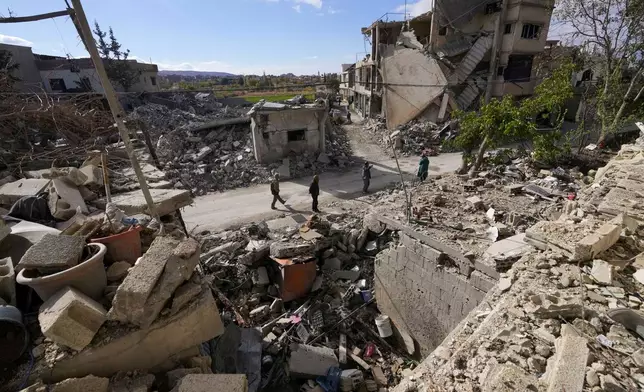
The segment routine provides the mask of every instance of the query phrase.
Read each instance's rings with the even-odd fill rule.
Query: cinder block
[[[66,346],[76,350],[81,350],[89,344],[100,327],[106,319],[106,312],[100,304],[73,288],[67,287],[57,293],[41,305],[38,318],[43,334],[58,344]]]
[[[548,369],[548,376],[549,383],[548,392],[569,391],[579,391],[583,390],[585,375],[585,371],[589,353],[586,339],[582,337],[567,335],[569,336],[563,336],[556,342],[556,351],[552,369]]]
[[[289,360],[289,369],[290,373],[298,377],[304,377],[308,378],[316,376],[324,376],[330,367],[337,367],[339,363],[333,349],[325,347],[317,347],[301,344],[293,344],[291,347],[291,356]]]
[[[41,240],[28,249],[21,259],[17,266],[19,270],[23,268],[30,269],[37,269],[42,273],[58,272],[65,269],[77,265],[81,257],[85,243],[84,238],[75,236],[46,234]]]
[[[431,247],[426,245],[421,245],[422,251],[421,255],[426,259],[434,263],[439,263],[444,260],[444,259],[446,255],[442,252]]]
[[[13,266],[11,257],[6,257],[8,258],[0,259],[0,298],[4,300],[8,304],[15,306],[16,304],[15,272]]]
[[[157,237],[152,243],[148,250],[130,271],[118,289],[112,303],[112,307],[108,315],[109,319],[133,323],[140,326],[147,327],[152,323],[178,286],[190,277],[199,259],[199,244],[193,239],[179,241],[171,237]]]
[[[619,239],[622,229],[621,225],[615,224],[610,222],[601,226],[596,232],[585,237],[577,243],[574,249],[573,259],[582,261],[589,260],[597,255],[613,246]]]
[[[182,358],[181,353],[222,334],[224,329],[216,304],[210,290],[204,290],[201,295],[176,314],[161,317],[148,329],[131,329],[99,345],[88,347],[80,353],[56,362],[53,367],[40,374],[45,382],[54,382],[73,377],[82,377],[89,374],[108,377],[120,371],[149,370],[162,365],[170,358]],[[191,355],[197,355],[198,351]]]
[[[242,374],[188,374],[180,380],[172,392],[208,392],[215,391],[238,392],[248,392],[248,384],[246,375]]]
[[[490,290],[495,286],[497,282],[492,279],[479,271],[473,271],[470,277],[470,282],[473,286],[482,291],[487,293]]]

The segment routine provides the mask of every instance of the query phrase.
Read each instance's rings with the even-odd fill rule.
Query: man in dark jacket
[[[285,201],[280,197],[279,192],[280,194],[279,181],[279,174],[275,174],[274,178],[270,185],[271,192],[273,196],[273,200],[271,205],[271,209],[275,210],[276,209],[275,205],[277,201],[281,202],[284,206],[285,205]]]
[[[312,198],[312,210],[315,212],[320,212],[318,208],[318,197],[320,192],[319,185],[319,179],[318,175],[315,175],[309,189],[309,192]]]
[[[365,162],[362,170],[363,188],[363,193],[368,193],[368,189],[370,185],[371,173],[370,171],[373,166],[374,165],[370,165],[368,161],[366,162]]]

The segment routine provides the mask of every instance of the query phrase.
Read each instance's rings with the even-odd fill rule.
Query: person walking
[[[320,192],[319,185],[319,178],[316,174],[313,178],[312,182],[309,189],[309,192],[312,198],[312,209],[313,211],[318,213],[320,212],[318,208],[318,197]]]
[[[422,182],[427,179],[428,175],[429,165],[429,160],[425,151],[423,151],[419,164],[419,168],[418,171],[417,176],[421,182]]]
[[[368,193],[368,189],[370,185],[371,173],[370,169],[374,167],[373,166],[372,164],[371,166],[367,160],[364,164],[362,171],[363,187],[363,193]]]
[[[279,174],[275,174],[274,178],[270,185],[270,189],[273,196],[273,200],[270,208],[274,210],[277,209],[275,205],[277,201],[281,202],[283,206],[284,204],[285,206],[285,201],[280,197],[279,178]]]

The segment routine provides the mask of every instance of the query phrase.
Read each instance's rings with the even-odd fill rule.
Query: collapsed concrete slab
[[[155,321],[148,329],[110,331],[104,328],[98,333],[97,340],[98,344],[91,346],[74,356],[57,362],[50,368],[41,373],[41,378],[47,382],[54,382],[73,377],[82,377],[89,374],[100,376],[110,376],[119,371],[150,370],[163,364],[169,359],[204,342],[222,334],[224,329],[217,307],[210,291],[206,290],[188,306],[173,315],[163,316]]]
[[[38,318],[43,334],[56,343],[77,350],[81,350],[89,345],[95,335],[106,319],[106,311],[100,304],[73,288],[67,287],[47,300],[40,308]]]
[[[509,362],[502,365],[495,365],[490,371],[481,388],[482,392],[506,392],[539,390],[539,383],[537,378],[523,370],[523,369],[512,363]]]
[[[309,345],[299,344],[293,344],[291,347],[291,356],[289,362],[289,370],[291,374],[297,377],[304,377],[309,378],[317,376],[325,376],[330,367],[338,367],[339,363],[333,349],[325,347],[317,347]]]
[[[78,264],[81,258],[85,244],[84,238],[76,236],[45,234],[41,240],[27,250],[20,260],[16,267],[17,270],[26,269],[36,269],[42,273],[46,273],[57,272],[74,266]]]
[[[182,379],[172,391],[173,392],[208,392],[215,391],[238,392],[248,392],[248,384],[246,375],[242,374],[189,374]]]
[[[60,382],[47,388],[48,391],[53,392],[76,392],[80,391],[89,392],[107,392],[109,385],[109,378],[98,377],[90,375],[82,378],[71,378]]]
[[[150,193],[154,201],[155,208],[160,216],[166,215],[191,204],[193,200],[190,191],[177,189],[150,189]],[[127,215],[132,215],[142,213],[149,214],[144,196],[140,190],[129,192],[112,196],[112,202]],[[95,202],[98,208],[105,209],[107,202],[104,198]]]
[[[289,258],[312,253],[315,248],[315,244],[309,243],[300,244],[285,242],[273,242],[270,247],[270,256],[277,258]]]
[[[20,179],[20,180],[2,185],[0,188],[0,205],[6,205],[10,206],[22,197],[33,196],[44,191],[51,181],[47,179]]]
[[[192,274],[199,260],[199,244],[193,239],[179,241],[170,237],[157,237],[148,250],[132,269],[117,290],[109,315],[109,319],[125,322],[129,322],[146,328],[153,322],[179,285],[188,279]]]
[[[393,129],[416,118],[430,106],[434,100],[443,94],[444,90],[443,86],[447,86],[447,80],[436,59],[430,57],[418,50],[401,47],[389,47],[383,54],[383,59],[381,63],[383,82],[389,86],[384,91],[384,100],[386,104],[386,110],[387,128]],[[408,80],[414,80],[414,84],[410,85]]]

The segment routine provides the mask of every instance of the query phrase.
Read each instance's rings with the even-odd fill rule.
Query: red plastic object
[[[571,200],[575,200],[576,196],[576,194],[574,193],[569,193],[567,199],[573,201]]]
[[[125,261],[133,265],[142,254],[140,234],[142,230],[142,226],[133,226],[128,230],[121,233],[106,237],[90,239],[90,241],[94,243],[103,243],[107,248],[107,253],[105,257],[108,263],[112,263],[120,261]]]
[[[372,356],[373,355],[375,350],[375,346],[374,344],[370,342],[371,343],[367,343],[364,356],[368,358]]]

